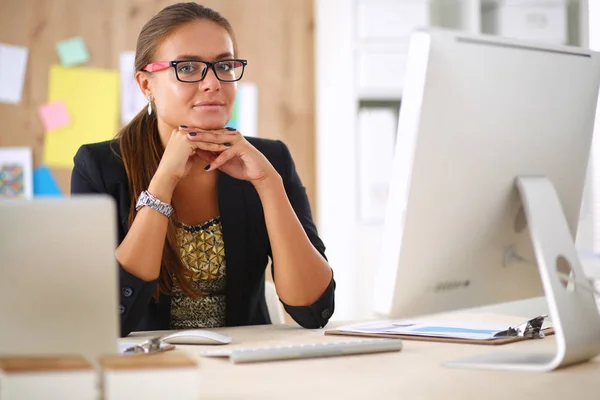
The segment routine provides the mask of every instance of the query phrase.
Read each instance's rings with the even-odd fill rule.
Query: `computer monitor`
[[[118,318],[118,267],[114,254],[117,240],[116,207],[113,200],[104,196],[81,196],[77,198],[37,198],[33,200],[0,200],[0,224],[2,233],[0,243],[0,355],[82,355],[95,363],[99,356],[118,353],[119,322]]]
[[[576,233],[592,138],[600,79],[600,55],[581,48],[535,44],[525,41],[439,30],[416,31],[411,38],[399,120],[391,183],[382,237],[381,251],[374,280],[374,312],[395,319],[546,295],[550,290],[558,303],[569,302],[555,289],[556,267],[568,265],[576,273],[573,241]],[[591,292],[577,291],[588,310],[598,316]],[[530,235],[533,231],[537,236],[535,252]],[[564,257],[553,258],[552,252],[558,249]],[[544,268],[538,268],[540,257],[545,258]],[[557,309],[553,301],[549,306],[551,313]]]

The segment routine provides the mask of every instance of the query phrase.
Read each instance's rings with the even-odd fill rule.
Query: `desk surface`
[[[500,346],[490,346],[409,341],[405,340],[402,352],[244,364],[231,364],[227,358],[211,358],[198,356],[202,399],[286,399],[293,398],[316,399],[448,399],[570,399],[600,399],[600,357],[586,363],[547,373],[492,371],[447,368],[443,366],[443,362],[486,352],[499,351],[552,352],[555,348],[554,335],[544,339],[526,341]],[[278,344],[322,342],[353,338],[338,336],[324,336],[324,330],[309,330],[289,325],[269,325],[263,326],[221,328],[216,330],[232,337],[234,342],[228,346],[242,347]],[[474,318],[481,322],[514,324],[515,317],[489,315],[455,314],[451,319],[467,321]],[[201,351],[215,346],[177,346],[177,350],[197,355]],[[147,335],[143,333],[132,334],[135,339],[143,340]],[[327,329],[343,324],[331,324]]]

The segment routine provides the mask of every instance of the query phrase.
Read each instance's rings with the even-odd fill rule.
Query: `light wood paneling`
[[[258,132],[261,137],[283,140],[290,148],[314,209],[315,188],[314,120],[313,0],[208,0],[201,3],[219,11],[230,20],[236,32],[241,56],[250,60],[244,81],[257,83],[259,89]],[[44,132],[36,109],[47,100],[48,73],[50,65],[58,63],[55,47],[57,41],[73,36],[83,36],[91,54],[90,67],[118,69],[120,51],[134,50],[137,36],[143,24],[154,14],[173,1],[147,0],[0,0],[0,42],[29,47],[30,53],[22,102],[18,105],[0,104],[0,146],[29,146],[33,148],[35,167],[42,162]],[[70,170],[52,169],[63,191],[69,192]]]

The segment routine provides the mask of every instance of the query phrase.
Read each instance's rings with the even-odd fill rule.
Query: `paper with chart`
[[[392,320],[359,323],[337,327],[337,331],[353,333],[404,335],[431,337],[449,338],[473,340],[489,340],[497,338],[495,335],[508,329],[508,325],[457,322],[441,321]]]
[[[28,147],[0,147],[0,199],[17,198],[31,199],[33,196],[33,176],[32,178],[33,160],[32,149]]]
[[[232,127],[238,130],[242,135],[250,137],[258,137],[258,86],[254,83],[247,82],[238,84],[236,99],[234,105],[231,119],[226,126]]]

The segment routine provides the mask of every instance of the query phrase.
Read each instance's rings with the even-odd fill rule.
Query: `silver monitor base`
[[[443,365],[450,367],[545,372],[570,365],[588,361],[600,354],[600,319],[591,284],[588,289],[581,286],[587,283],[559,199],[551,182],[546,177],[519,177],[516,182],[521,198],[548,306],[549,313],[555,333],[556,353],[521,353],[500,351],[448,362]],[[571,287],[562,285],[556,263],[568,264],[577,283]]]

